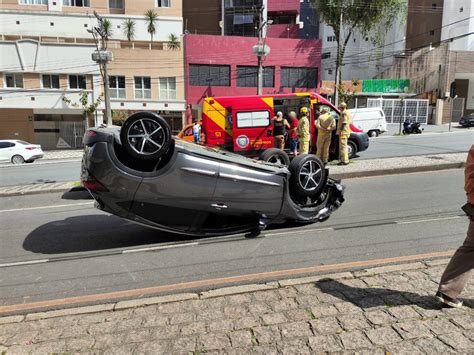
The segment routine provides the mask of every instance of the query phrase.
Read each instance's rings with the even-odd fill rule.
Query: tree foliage
[[[169,49],[174,50],[178,50],[181,48],[181,44],[180,39],[177,35],[171,33],[168,38],[168,40],[167,45]]]
[[[156,24],[158,20],[158,16],[157,12],[153,9],[150,9],[145,12],[144,17],[145,15],[145,20],[147,27],[147,32],[150,34],[151,38],[151,42],[153,42],[153,37],[156,32]]]
[[[123,33],[124,35],[127,39],[129,43],[135,38],[136,32],[136,22],[133,20],[129,18],[123,22]]]

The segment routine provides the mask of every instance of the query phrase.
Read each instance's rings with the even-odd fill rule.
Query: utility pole
[[[335,89],[334,104],[337,108],[338,107],[339,101],[339,95],[338,86],[341,79],[341,71],[342,61],[340,61],[341,51],[342,35],[343,27],[342,22],[343,24],[343,8],[342,3],[341,1],[340,8],[340,16],[339,31],[338,40],[336,69],[335,86],[334,91]]]
[[[257,95],[262,95],[263,91],[263,51],[259,51],[257,54],[258,60],[258,76],[257,91]],[[259,46],[263,46],[263,27],[264,29],[263,17],[264,5],[262,5],[259,9],[259,15],[258,13],[259,18],[258,23],[258,44]]]
[[[92,53],[92,60],[99,64],[99,68],[103,79],[104,91],[105,111],[107,125],[110,126],[113,124],[112,120],[112,116],[110,100],[109,87],[109,79],[107,65],[108,62],[113,60],[112,52],[108,51],[107,52],[108,36],[107,30],[104,25],[104,21],[96,11],[94,11],[94,15],[97,19],[99,23],[99,26],[94,27],[93,30],[86,30],[93,35],[96,45],[96,52]],[[100,49],[99,46],[99,41],[100,43]]]

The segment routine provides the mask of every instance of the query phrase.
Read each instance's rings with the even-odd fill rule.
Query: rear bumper
[[[34,155],[30,157],[27,159],[25,160],[28,161],[32,161],[43,158],[44,156],[44,154],[36,154],[38,155]]]

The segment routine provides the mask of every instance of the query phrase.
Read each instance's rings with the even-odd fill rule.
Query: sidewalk
[[[82,157],[83,153],[83,149],[79,149],[77,150],[55,150],[45,151],[44,153],[44,157],[40,160],[47,160],[66,159],[76,159],[80,160]]]
[[[307,354],[320,352],[411,353],[474,353],[474,279],[464,293],[466,306],[460,309],[441,308],[433,296],[448,259],[428,261],[379,267],[361,271],[347,272],[260,284],[224,288],[200,293],[190,293],[87,307],[0,318],[0,351],[9,354],[67,352],[87,352],[121,354],[207,353],[217,354]]]
[[[422,124],[420,127],[424,129],[423,133],[449,133],[449,124],[437,125]],[[400,127],[398,123],[394,124],[387,124],[388,131],[382,134],[381,137],[393,136],[399,133]],[[473,128],[464,128],[457,123],[458,122],[453,122],[451,128],[451,132],[473,132],[474,130]],[[403,124],[402,127],[403,130]]]

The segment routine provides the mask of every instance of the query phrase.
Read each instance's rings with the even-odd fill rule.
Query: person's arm
[[[285,119],[284,118],[284,123],[285,127],[289,130],[291,129],[291,127],[287,120]]]
[[[321,124],[320,123],[320,119],[318,119],[320,118],[316,119],[315,124],[315,126],[317,130],[321,130],[322,128]]]
[[[332,131],[336,129],[337,125],[336,124],[336,120],[333,118],[332,117],[331,124],[329,127],[328,131]]]
[[[468,154],[468,157],[466,162],[465,173],[465,192],[466,190],[467,199],[470,204],[474,204],[474,146],[473,144]]]

